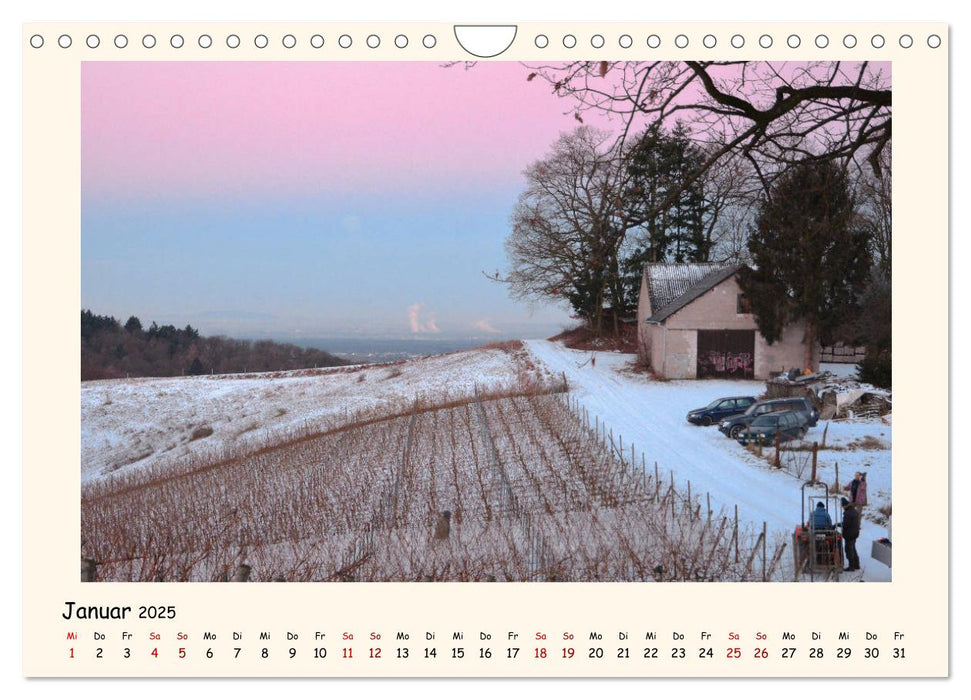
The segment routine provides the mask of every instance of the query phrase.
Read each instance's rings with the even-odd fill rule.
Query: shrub
[[[874,386],[888,389],[892,387],[892,364],[890,351],[878,354],[868,355],[857,365],[857,370],[860,381],[871,384]]]

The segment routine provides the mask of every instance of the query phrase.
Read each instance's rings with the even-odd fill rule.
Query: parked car
[[[742,414],[727,418],[719,424],[719,431],[735,440],[757,418],[762,415],[775,412],[795,410],[805,414],[807,426],[812,427],[816,425],[818,418],[818,412],[806,397],[791,397],[757,402],[753,404]]]
[[[800,411],[783,411],[764,414],[757,417],[753,420],[747,429],[742,431],[736,439],[742,446],[751,443],[766,445],[773,445],[777,438],[783,443],[795,439],[801,439],[809,431],[805,414]]]
[[[749,396],[742,397],[732,397],[716,399],[705,407],[689,411],[686,417],[687,421],[696,425],[708,426],[717,423],[724,418],[736,415],[747,410],[750,405],[756,403],[757,398]]]

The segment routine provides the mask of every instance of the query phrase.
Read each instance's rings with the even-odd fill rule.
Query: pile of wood
[[[764,399],[776,399],[794,397],[806,397],[820,413],[819,420],[827,420],[846,418],[871,418],[883,416],[892,412],[892,401],[889,393],[862,389],[855,380],[839,380],[826,371],[807,375],[784,373],[767,381]]]
[[[818,373],[808,375],[799,375],[797,379],[790,379],[788,374],[782,374],[766,381],[765,400],[795,397],[807,397],[818,410],[822,405],[819,393],[820,385],[824,379],[828,379],[830,375],[826,373],[825,377]]]
[[[883,416],[892,412],[892,401],[890,396],[883,393],[869,392],[861,389],[857,389],[840,396],[835,417],[840,418],[871,418]]]

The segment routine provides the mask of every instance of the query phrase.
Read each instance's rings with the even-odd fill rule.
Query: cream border
[[[674,630],[684,632],[689,653],[703,630],[713,634],[716,650],[734,630],[749,648],[760,630],[777,649],[782,630],[798,633],[800,647],[809,630],[820,630],[827,650],[836,646],[835,633],[846,630],[857,655],[865,632],[878,633],[882,654],[879,660],[817,663],[774,659],[737,666],[717,658],[703,668],[691,664],[690,676],[940,676],[948,673],[948,623],[947,240],[948,28],[939,24],[519,24],[517,42],[497,60],[537,59],[531,36],[573,34],[581,40],[597,32],[610,39],[624,33],[639,39],[654,32],[663,38],[661,49],[652,52],[639,40],[630,50],[601,49],[612,58],[732,57],[769,60],[864,59],[893,60],[895,201],[894,274],[897,413],[894,446],[895,538],[898,554],[891,583],[866,585],[861,594],[829,585],[687,584],[647,588],[645,584],[442,584],[424,587],[412,584],[289,584],[284,601],[271,585],[214,590],[209,584],[93,584],[77,583],[79,411],[77,310],[79,306],[79,62],[90,57],[112,60],[464,60],[449,25],[340,24],[170,24],[28,25],[23,28],[23,557],[24,671],[26,675],[282,675],[685,676],[678,664],[607,660],[590,666],[583,658],[576,665],[438,660],[431,666],[416,657],[424,631],[437,631],[440,650],[453,646],[442,637],[463,630],[468,657],[480,645],[472,639],[480,631],[493,632],[493,652],[508,645],[499,637],[516,630],[527,654],[526,636],[543,630],[552,651],[559,650],[558,634],[573,631],[579,653],[589,631],[602,631],[607,653],[619,632],[657,631],[663,652]],[[163,602],[179,606],[179,622],[157,626],[167,636],[158,646],[178,647],[171,637],[178,629],[190,634],[188,666],[172,653],[156,661],[143,657],[129,666],[116,661],[74,663],[66,658],[65,623],[59,618],[65,600],[137,605]],[[341,646],[332,636],[350,630],[363,651],[367,633],[412,632],[411,662],[370,664],[365,661],[291,664],[278,652],[267,662],[207,664],[198,659],[201,632],[211,629],[223,636],[238,629],[250,645],[261,630],[273,632],[273,648],[290,646],[277,638],[292,628],[306,645],[314,630],[326,631],[331,654]],[[289,32],[300,39],[318,31],[328,39],[320,52],[301,40],[295,49],[282,49],[278,38]],[[436,48],[426,49],[415,39],[402,51],[387,39],[398,33],[438,36]],[[888,654],[894,631],[906,633],[907,663],[896,666]],[[542,54],[543,60],[567,60],[578,54],[554,42]],[[177,32],[187,38],[185,47],[175,51],[162,36]],[[738,32],[748,38],[744,50],[728,49],[727,38]],[[213,48],[202,50],[190,39],[206,32],[214,38]],[[716,50],[701,49],[701,37],[709,32],[720,38]],[[854,50],[845,50],[838,39],[850,32],[861,39]],[[335,38],[344,32],[356,38],[351,49],[337,49]],[[368,49],[362,37],[372,33],[385,37],[379,49]],[[257,49],[248,39],[259,32],[271,38],[267,49]],[[139,38],[149,32],[160,38],[154,50],[143,49]],[[804,38],[800,49],[788,49],[783,38],[795,32]],[[876,33],[888,39],[883,49],[873,50],[865,39]],[[83,38],[95,32],[103,38],[98,50],[87,49]],[[689,49],[675,49],[672,38],[682,32],[692,41]],[[830,47],[821,51],[807,38],[830,34]],[[243,45],[231,51],[220,38],[239,33]],[[903,32],[914,36],[914,47],[904,50],[895,41]],[[118,51],[108,37],[128,34],[128,48]],[[929,49],[924,40],[932,33],[944,39],[941,49]],[[34,33],[46,37],[43,49],[32,49],[27,42]],[[776,37],[771,50],[757,46],[762,33]],[[60,33],[74,37],[71,49],[55,46]],[[88,649],[94,626],[77,626]],[[123,629],[114,623],[101,626],[111,638]],[[142,638],[150,629],[133,623],[129,630]],[[916,318],[920,334],[906,331]]]

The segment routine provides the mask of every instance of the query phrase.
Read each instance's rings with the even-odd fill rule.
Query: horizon
[[[188,321],[177,314],[165,314],[159,317],[148,317],[135,313],[115,313],[82,307],[82,312],[88,311],[97,316],[114,318],[123,326],[132,317],[137,318],[144,329],[154,323],[160,326],[170,325],[182,330],[188,324],[203,337],[223,336],[238,340],[254,341],[265,340],[308,346],[330,340],[363,342],[367,341],[409,343],[450,343],[480,341],[488,343],[512,340],[544,339],[575,327],[580,323],[570,317],[563,323],[535,324],[521,326],[511,325],[508,331],[496,334],[473,331],[465,334],[456,332],[441,332],[434,334],[418,334],[401,330],[363,329],[357,332],[337,330],[314,333],[298,333],[286,330],[272,331],[229,332],[217,326],[199,325],[194,321]]]
[[[519,334],[513,329],[508,333],[490,334],[481,332],[464,334],[456,333],[418,334],[402,332],[323,332],[316,334],[302,334],[285,331],[231,334],[180,320],[175,315],[168,315],[163,319],[143,317],[136,313],[102,313],[93,309],[82,309],[82,313],[89,312],[96,316],[113,318],[123,327],[131,317],[137,319],[143,329],[149,328],[153,323],[160,327],[169,325],[182,330],[189,324],[202,337],[222,337],[249,342],[268,341],[291,344],[328,351],[328,344],[335,343],[339,345],[357,344],[361,347],[371,344],[377,347],[384,345],[402,347],[408,344],[446,347],[451,350],[513,340],[547,339],[575,327],[578,321],[560,324],[550,324],[537,333],[524,332]],[[534,331],[543,327],[531,326]]]
[[[507,265],[504,246],[512,210],[523,184],[522,169],[545,155],[558,134],[578,126],[566,103],[552,95],[515,62],[486,63],[469,70],[430,63],[86,63],[82,64],[82,307],[108,314],[135,308],[140,318],[178,319],[212,335],[301,338],[328,336],[486,338],[534,337],[572,322],[566,307],[513,302],[504,285],[486,278]]]

